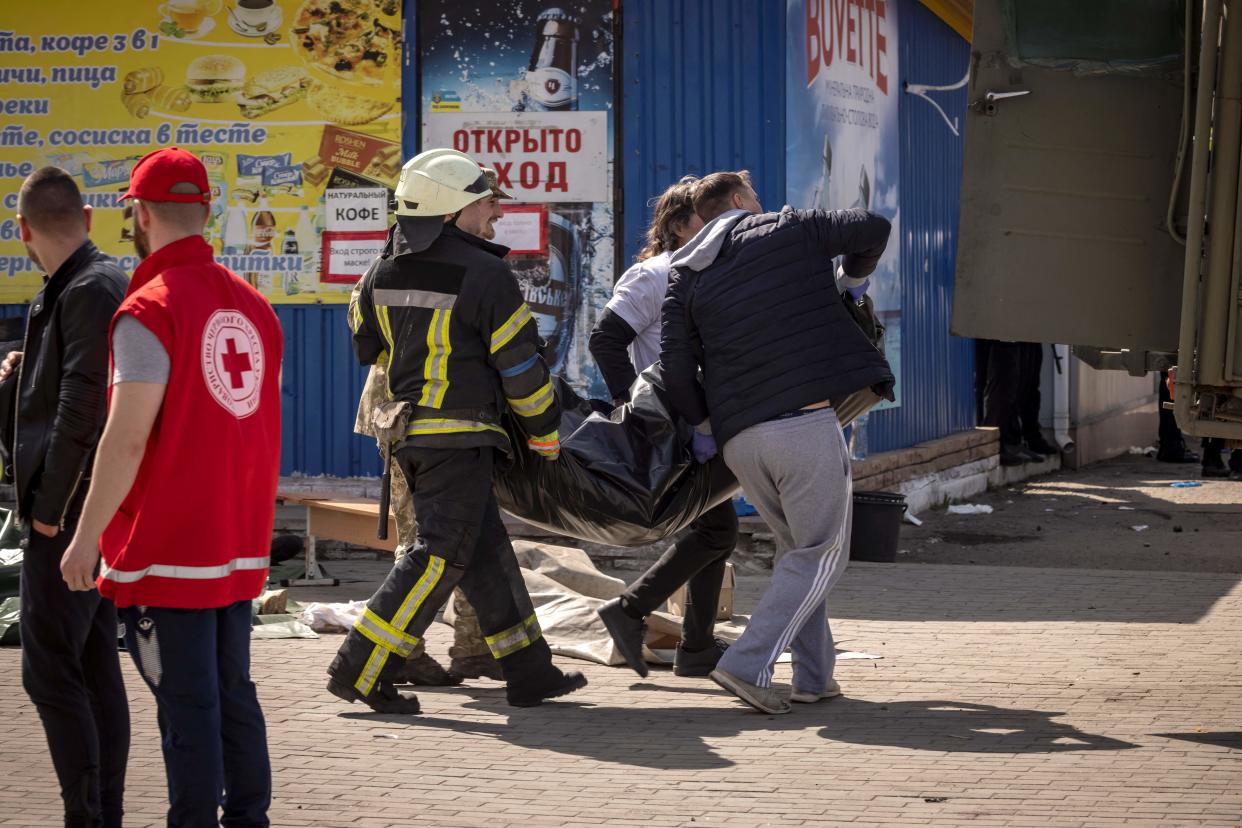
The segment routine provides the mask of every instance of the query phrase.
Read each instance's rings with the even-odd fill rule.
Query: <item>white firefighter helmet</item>
[[[403,167],[395,191],[397,215],[411,217],[440,217],[453,214],[479,200],[490,197],[492,193],[485,175],[479,165],[467,155],[452,149],[435,149],[421,153],[408,161]]]

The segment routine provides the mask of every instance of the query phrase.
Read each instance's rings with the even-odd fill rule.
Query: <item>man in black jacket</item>
[[[841,693],[833,677],[833,644],[826,617],[825,596],[847,563],[852,493],[849,456],[833,404],[864,388],[887,394],[895,381],[885,360],[853,320],[842,299],[843,293],[858,301],[888,241],[889,221],[865,210],[763,212],[746,173],[714,173],[697,185],[693,206],[707,226],[673,256],[669,291],[662,308],[661,358],[672,404],[695,428],[693,452],[702,463],[723,446],[725,460],[777,538],[778,556],[772,582],[741,638],[725,652],[711,678],[745,702],[767,713],[787,713],[790,704],[771,687],[773,664],[788,646],[794,653],[793,701],[812,702]],[[843,259],[835,281],[832,268],[834,257]]]
[[[120,826],[129,740],[128,706],[117,654],[117,615],[114,605],[95,591],[71,593],[60,573],[61,558],[74,534],[89,482],[88,475],[105,420],[108,377],[108,332],[112,317],[123,298],[127,279],[113,261],[98,251],[88,238],[91,214],[71,176],[57,167],[45,167],[28,176],[18,195],[18,214],[21,236],[33,261],[48,275],[43,289],[31,303],[23,352],[9,353],[0,369],[0,379],[17,369],[18,397],[13,456],[19,518],[29,526],[21,578],[22,681],[42,720],[62,792],[66,826]]]

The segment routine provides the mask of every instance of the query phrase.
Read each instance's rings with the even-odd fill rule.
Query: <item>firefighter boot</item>
[[[545,700],[566,695],[586,686],[588,680],[578,671],[564,672],[552,664],[550,648],[544,639],[540,638],[527,646],[500,659],[507,683],[506,692],[508,704],[515,707],[529,707],[538,706]]]
[[[386,669],[380,676],[369,694],[365,695],[341,675],[344,668],[339,654],[333,661],[328,670],[330,678],[327,687],[328,692],[349,703],[360,701],[377,713],[412,715],[420,713],[421,709],[417,697],[412,693],[405,693],[398,691],[393,683],[390,670]]]

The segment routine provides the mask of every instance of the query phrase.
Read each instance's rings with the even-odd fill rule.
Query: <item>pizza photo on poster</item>
[[[522,205],[539,204],[546,217],[546,244],[507,256],[545,340],[551,369],[586,394],[603,398],[607,392],[587,348],[589,335],[611,292],[614,276],[613,98],[614,18],[611,0],[518,0],[501,4],[452,0],[426,0],[418,4],[418,20],[423,150],[444,146],[456,147],[499,172],[501,187],[514,194],[515,222],[530,221]],[[503,146],[482,136],[522,135],[522,142]],[[572,131],[582,147],[557,142]]]

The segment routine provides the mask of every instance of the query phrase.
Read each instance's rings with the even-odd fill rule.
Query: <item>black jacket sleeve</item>
[[[842,268],[847,276],[860,279],[872,273],[886,248],[891,228],[889,220],[876,213],[860,209],[830,211],[813,210],[800,212],[815,245],[829,258],[843,257]]]
[[[628,352],[629,345],[637,338],[637,334],[623,318],[609,309],[605,309],[590,336],[589,349],[599,367],[613,400],[628,400],[630,388],[637,376]]]
[[[42,471],[35,491],[30,514],[36,520],[51,525],[60,525],[85,473],[92,454],[99,440],[105,420],[109,365],[108,337],[111,320],[122,298],[101,282],[87,280],[65,291],[57,303],[62,339],[60,381],[57,405]]]
[[[698,378],[702,345],[690,311],[690,302],[698,273],[689,269],[675,268],[671,271],[669,288],[662,306],[661,361],[664,378],[672,406],[680,416],[696,427],[708,419],[709,415],[705,394]]]

